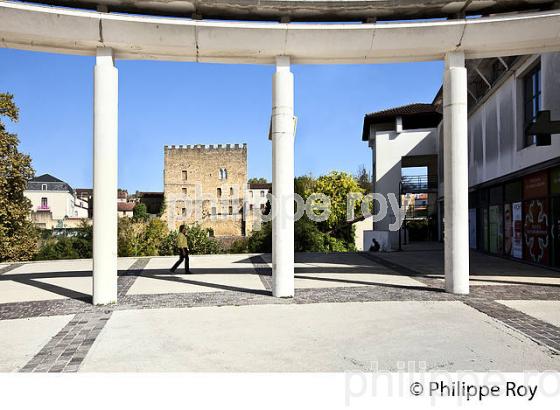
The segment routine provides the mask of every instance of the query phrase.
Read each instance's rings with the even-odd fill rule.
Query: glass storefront
[[[502,214],[502,205],[493,205],[489,207],[489,252],[500,255],[503,253],[503,237]]]
[[[552,198],[551,201],[551,226],[552,248],[552,265],[560,268],[560,167],[551,171],[550,176],[551,183],[550,186],[550,190]]]
[[[542,172],[530,175],[524,178],[523,183],[523,198],[524,196],[523,211],[524,218],[523,227],[523,236],[524,258],[531,262],[541,264],[548,264],[551,244],[551,239],[549,233],[549,229],[548,188],[548,172]]]
[[[553,266],[560,268],[560,197],[554,197],[552,201],[551,220],[552,218],[551,225],[552,243],[553,245],[552,250],[552,254]]]
[[[485,252],[525,260],[537,264],[560,267],[560,167],[536,173],[501,184],[473,191],[469,195],[469,220],[470,246]]]

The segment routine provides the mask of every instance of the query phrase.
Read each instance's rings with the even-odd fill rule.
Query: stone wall
[[[163,217],[167,220],[170,229],[175,229],[180,225],[184,223],[191,225],[197,223],[206,228],[211,228],[216,236],[240,236],[245,234],[242,214],[243,198],[247,185],[247,145],[243,144],[208,145],[164,146],[164,191],[166,207]]]

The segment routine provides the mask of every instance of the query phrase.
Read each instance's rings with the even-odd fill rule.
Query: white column
[[[446,291],[458,294],[469,294],[469,238],[468,215],[468,139],[467,116],[467,74],[465,66],[464,52],[449,52],[445,58],[445,65],[443,95],[444,141],[444,217],[445,285]]]
[[[115,66],[112,49],[108,48],[98,48],[94,73],[94,104],[93,191],[93,303],[97,305],[113,303],[117,302],[117,226],[118,222],[117,209],[118,146],[118,72]]]
[[[292,297],[294,293],[294,136],[294,84],[293,75],[290,71],[290,58],[286,56],[279,56],[276,60],[276,71],[273,78],[271,134],[273,163],[272,169],[273,179],[273,200],[272,209],[273,213],[272,230],[273,237],[272,250],[273,267],[272,272],[272,294],[277,297]]]

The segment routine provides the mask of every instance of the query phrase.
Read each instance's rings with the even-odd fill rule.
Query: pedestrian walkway
[[[334,371],[379,369],[394,370],[411,361],[428,370],[560,370],[560,289],[557,272],[473,254],[471,265],[474,271],[470,296],[458,296],[443,292],[441,250],[436,247],[389,253],[296,254],[295,278],[296,294],[291,300],[271,297],[271,258],[269,254],[219,255],[191,256],[191,275],[169,273],[175,257],[119,258],[118,304],[101,307],[91,305],[91,260],[82,260],[4,264],[0,269],[0,343],[6,347],[0,354],[0,371],[48,372],[105,371]]]

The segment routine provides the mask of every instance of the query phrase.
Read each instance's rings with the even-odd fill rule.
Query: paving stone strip
[[[501,322],[507,326],[525,335],[537,343],[545,346],[552,350],[557,354],[560,354],[560,328],[502,304],[495,301],[475,298],[466,298],[463,303]]]
[[[531,285],[485,285],[471,286],[470,295],[466,296],[455,296],[458,300],[523,334],[539,344],[546,346],[557,354],[560,354],[560,328],[495,301],[498,300],[560,300],[560,287],[555,285]],[[443,282],[434,278],[422,277],[423,273],[372,254],[363,252],[362,256],[405,275],[412,276],[428,286],[435,287],[441,287]]]
[[[254,255],[250,259],[253,264],[254,268],[258,275],[266,290],[272,291],[272,274],[271,269],[264,259],[259,255]]]
[[[406,266],[395,263],[379,256],[373,254],[369,252],[359,252],[358,254],[363,257],[380,265],[388,268],[400,274],[411,277],[429,287],[441,287],[441,283],[438,279],[429,277],[424,273]]]
[[[22,368],[19,372],[77,372],[80,366],[97,337],[111,316],[115,306],[101,307],[91,307],[84,309],[78,310],[75,316]],[[143,258],[135,261],[125,273],[120,275],[118,279],[118,297],[124,296],[147,264],[151,258]],[[50,313],[55,313],[65,314],[64,310],[69,308],[66,303],[55,304],[44,303],[41,307],[51,308]],[[79,308],[81,306],[77,305],[73,307]]]
[[[109,319],[112,313],[111,309],[104,311],[100,310],[93,313],[79,313],[74,316],[67,325],[52,338],[19,372],[77,372],[80,366],[95,340]]]
[[[12,263],[12,264],[0,268],[0,275],[1,275],[15,269],[25,265],[25,263]]]
[[[365,258],[401,274],[412,277],[426,286],[409,286],[390,284],[379,284],[365,286],[297,289],[294,299],[275,298],[270,295],[271,285],[271,269],[261,256],[257,255],[250,259],[266,290],[234,290],[211,292],[127,295],[128,290],[151,259],[145,258],[136,260],[127,271],[119,274],[118,285],[119,304],[102,307],[93,306],[89,301],[70,299],[0,304],[0,320],[71,314],[76,315],[21,371],[76,371],[97,336],[114,311],[145,309],[281,304],[337,303],[383,301],[460,301],[485,314],[556,352],[560,353],[560,329],[557,327],[496,302],[496,300],[551,300],[560,301],[560,286],[532,284],[522,285],[472,285],[470,295],[464,296],[445,293],[442,288],[443,282],[439,279],[427,277],[422,273],[367,253],[358,253]]]
[[[151,258],[142,258],[137,260],[129,267],[130,268],[118,277],[118,297],[124,296],[132,286],[138,277],[142,272],[149,262]]]

